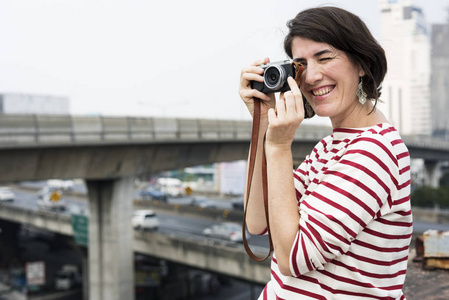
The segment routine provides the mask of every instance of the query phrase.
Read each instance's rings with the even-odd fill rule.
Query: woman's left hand
[[[304,119],[304,108],[302,95],[298,86],[294,79],[292,77],[288,77],[288,83],[291,90],[281,94],[276,104],[276,108],[268,110],[268,122],[269,124],[266,138],[267,146],[284,147],[290,150],[295,133],[297,129]]]

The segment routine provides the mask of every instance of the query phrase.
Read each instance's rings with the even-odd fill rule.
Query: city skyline
[[[425,23],[421,11],[408,8],[410,0],[379,0],[382,4],[381,43],[386,53],[388,63],[388,71],[382,85],[382,91],[385,102],[379,104],[380,108],[390,122],[402,134],[430,135],[432,131],[431,120],[431,97],[430,88],[431,66],[431,47],[429,31],[422,25]]]
[[[377,39],[380,34],[380,12],[378,0],[363,1],[363,6],[356,0],[322,1],[309,1],[305,4],[297,1],[258,1],[215,3],[204,1],[183,2],[179,1],[151,5],[143,1],[91,1],[87,2],[34,0],[9,3],[0,2],[0,35],[5,44],[0,51],[0,93],[27,93],[70,97],[72,114],[87,114],[241,119],[248,119],[249,115],[239,99],[237,91],[240,69],[260,57],[269,56],[273,61],[286,58],[281,47],[287,21],[302,9],[327,4],[335,5],[352,11],[364,20]],[[412,0],[414,5],[423,9],[428,25],[445,21],[445,7],[449,7],[449,0],[432,1]]]

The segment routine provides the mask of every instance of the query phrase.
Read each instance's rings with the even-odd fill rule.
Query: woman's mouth
[[[315,96],[323,96],[329,93],[333,90],[335,86],[328,86],[313,90],[312,89],[312,94]]]

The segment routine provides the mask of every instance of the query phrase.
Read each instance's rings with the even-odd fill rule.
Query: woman
[[[263,82],[263,69],[257,65],[269,63],[268,57],[242,69],[239,93],[252,115],[255,98],[261,100],[261,131],[267,130],[265,143],[261,133],[257,156],[265,145],[268,177],[269,224],[274,250],[271,266],[271,279],[258,299],[405,299],[402,290],[407,266],[408,250],[412,232],[412,218],[410,204],[410,163],[408,151],[396,130],[376,107],[380,94],[380,86],[387,69],[385,54],[360,18],[344,10],[334,7],[322,7],[305,10],[287,23],[289,32],[284,41],[284,48],[289,57],[303,65],[304,69],[298,84],[290,77],[288,81],[291,91],[281,93],[277,102],[273,94],[266,95],[251,88],[251,81]],[[295,133],[304,118],[303,101],[308,101],[317,115],[329,117],[333,127],[333,134],[321,140],[298,168],[292,172],[292,158],[291,145]],[[260,159],[256,159],[249,202],[247,208],[247,227],[252,234],[263,234],[267,227],[263,203]]]

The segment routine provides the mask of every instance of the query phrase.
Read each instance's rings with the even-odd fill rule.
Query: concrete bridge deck
[[[258,263],[251,260],[247,255],[243,248],[225,244],[210,244],[204,239],[197,239],[189,237],[178,236],[169,236],[153,232],[148,232],[135,230],[133,233],[133,251],[147,255],[179,263],[193,267],[226,275],[253,283],[263,284],[267,282],[270,274],[269,261]],[[6,220],[17,223],[30,225],[44,230],[69,236],[73,236],[73,231],[70,216],[46,211],[34,211],[10,205],[0,205],[0,219]],[[132,227],[130,221],[128,226]]]
[[[0,181],[35,180],[54,178],[73,178],[96,179],[117,178],[217,162],[246,159],[249,147],[251,134],[251,121],[227,120],[192,119],[82,116],[28,115],[0,115],[0,166]],[[449,157],[449,142],[422,136],[402,136],[413,158],[423,158],[427,161],[447,161]],[[294,158],[298,163],[307,155],[320,139],[332,132],[331,128],[327,126],[301,125],[295,136],[292,147]]]

